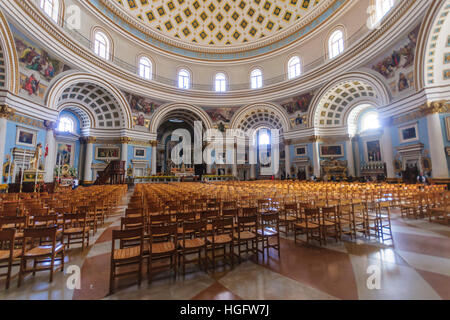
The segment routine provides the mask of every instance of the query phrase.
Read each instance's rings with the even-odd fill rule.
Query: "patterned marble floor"
[[[124,279],[117,282],[116,293],[108,297],[110,252],[111,248],[111,231],[118,228],[126,206],[122,205],[91,240],[91,246],[83,251],[75,246],[68,251],[65,273],[58,272],[52,284],[48,284],[48,272],[41,272],[34,276],[27,276],[22,286],[17,288],[17,268],[13,271],[14,276],[10,290],[4,291],[4,279],[0,280],[0,300],[15,299],[50,299],[81,300],[103,299],[208,300],[212,299],[229,300],[254,300],[273,299],[278,300],[319,299],[450,299],[450,227],[430,223],[424,220],[403,219],[397,214],[393,214],[393,244],[383,245],[379,243],[362,239],[337,243],[330,240],[326,247],[307,246],[299,244],[295,245],[292,237],[282,238],[281,259],[273,251],[267,261],[256,264],[253,256],[231,269],[231,267],[220,267],[214,272],[205,273],[192,266],[185,277],[179,275],[176,280],[169,274],[164,272],[154,276],[151,284],[147,284],[146,275],[141,287],[136,286],[134,278]],[[69,266],[78,266],[81,270],[81,288],[73,290],[66,284],[70,281]],[[379,288],[368,289],[373,282],[373,276],[379,272]]]

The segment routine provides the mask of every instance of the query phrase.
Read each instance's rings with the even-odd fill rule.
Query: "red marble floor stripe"
[[[416,269],[415,269],[422,277],[425,281],[427,281],[434,290],[439,294],[441,298],[446,300],[450,300],[450,277],[443,275],[427,271]]]
[[[84,261],[81,272],[81,290],[75,290],[73,296],[73,300],[89,300],[102,299],[107,295],[109,291],[110,261],[111,255],[108,253],[89,258]]]
[[[228,289],[218,282],[215,282],[215,283],[192,298],[192,300],[242,300],[242,298],[230,291]]]
[[[95,243],[98,244],[104,242],[111,241],[112,239],[112,231],[114,230],[118,230],[121,228],[118,226],[114,226],[106,229],[99,237]]]
[[[428,255],[450,259],[450,239],[441,238],[428,236],[424,236],[415,234],[410,234],[398,232],[393,233],[394,239],[395,248],[401,250],[414,252],[423,254]]]
[[[357,287],[352,265],[348,254],[314,246],[306,247],[306,245],[300,244],[295,245],[293,240],[281,239],[281,260],[278,260],[277,252],[270,250],[271,259],[265,261],[262,265],[276,272],[333,296],[342,299],[358,299]]]

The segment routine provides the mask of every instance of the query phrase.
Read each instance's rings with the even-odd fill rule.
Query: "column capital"
[[[120,137],[119,140],[120,143],[123,144],[129,144],[132,140],[131,138],[125,137]]]
[[[56,129],[57,125],[58,124],[54,121],[46,120],[44,120],[44,126],[47,131],[54,131]]]
[[[81,137],[80,140],[82,143],[91,144],[95,143],[97,141],[96,137]]]
[[[15,114],[15,110],[12,108],[6,105],[0,105],[0,118],[7,118]]]
[[[157,147],[158,143],[157,140],[150,140],[149,142],[152,147]]]
[[[444,113],[448,112],[449,108],[449,101],[445,100],[440,100],[442,101],[430,101],[421,106],[420,105],[420,110],[426,115],[437,113]]]

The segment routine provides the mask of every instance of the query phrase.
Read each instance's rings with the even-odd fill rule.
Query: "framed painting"
[[[306,146],[299,146],[295,147],[295,155],[298,156],[306,156],[307,154],[307,150]]]
[[[139,158],[141,159],[146,158],[146,148],[139,148],[135,147],[134,150],[134,158]]]
[[[97,146],[95,152],[95,159],[98,160],[119,160],[120,158],[120,147],[112,146]]]
[[[418,131],[418,125],[416,122],[415,124],[402,127],[399,128],[399,137],[400,143],[406,143],[415,141],[419,140]]]
[[[382,160],[381,157],[381,152],[380,141],[378,140],[373,140],[369,141],[366,141],[366,147],[365,145],[366,153],[366,162],[378,162]]]
[[[18,126],[16,132],[16,145],[28,147],[36,147],[37,133],[37,131],[22,127]]]
[[[73,143],[58,143],[57,150],[56,164],[57,166],[62,165],[60,166],[68,165],[69,167],[73,167],[75,151],[75,144]]]
[[[321,145],[320,148],[320,157],[327,158],[332,158],[343,157],[344,155],[344,148],[343,144],[339,144],[335,145]]]

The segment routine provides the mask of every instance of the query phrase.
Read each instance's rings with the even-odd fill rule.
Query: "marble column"
[[[5,105],[0,105],[0,184],[3,184],[3,165],[5,161],[5,149],[6,145],[7,125],[7,121],[8,117],[14,114],[14,110],[11,108]],[[12,156],[11,159],[12,161]]]
[[[250,179],[256,179],[257,175],[256,170],[257,156],[257,152],[255,144],[257,142],[251,141],[250,140],[249,152],[250,170]]]
[[[353,138],[354,151],[355,159],[354,157],[355,165],[355,171],[356,177],[360,177],[361,175],[361,162],[359,146],[359,137],[354,137],[356,138]]]
[[[319,147],[319,142],[316,138],[315,141],[313,143],[313,156],[314,176],[318,179],[321,175],[320,156]]]
[[[96,140],[96,138],[92,137],[86,137],[85,140],[85,156],[84,175],[84,179],[83,179],[85,184],[93,183],[92,169],[92,165],[94,148],[94,144]]]
[[[430,155],[432,166],[432,177],[436,179],[444,179],[449,177],[448,167],[447,162],[447,158],[445,152],[445,148],[443,140],[443,136],[440,117],[438,112],[433,112],[427,116],[427,120],[430,150]]]
[[[349,138],[346,142],[347,157],[348,169],[348,176],[356,177],[355,176],[355,163],[353,149],[352,137],[349,137]]]
[[[125,163],[125,168],[127,168],[128,156],[128,144],[130,143],[131,139],[126,137],[122,137],[120,140],[121,144],[121,161],[124,161]]]
[[[232,171],[232,175],[236,178],[238,176],[237,161],[238,158],[237,153],[238,152],[237,148],[237,144],[235,142],[233,145],[234,151],[233,156]]]
[[[390,179],[395,178],[394,161],[394,152],[392,143],[391,128],[388,124],[385,124],[384,127],[382,136],[381,141],[381,145],[383,156],[383,160],[386,164],[387,178]]]
[[[153,176],[157,174],[157,141],[150,141],[151,147],[152,145],[151,154],[151,173]]]
[[[291,176],[291,158],[290,149],[291,141],[289,140],[285,140],[285,166],[286,178],[288,175]]]
[[[44,182],[49,183],[53,182],[54,178],[54,173],[56,162],[56,143],[55,134],[54,130],[56,129],[56,122],[46,121],[44,123],[47,131],[46,134],[46,146],[48,149],[48,153],[44,160],[45,162],[44,166],[45,170],[44,177]],[[44,151],[45,153],[45,148]]]

